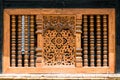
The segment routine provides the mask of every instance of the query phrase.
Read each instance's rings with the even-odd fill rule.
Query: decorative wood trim
[[[4,31],[3,50],[3,73],[114,73],[115,71],[115,37],[115,9],[107,9],[109,8],[103,9],[45,9],[41,8],[39,9],[4,9]],[[43,44],[41,43],[42,41],[42,33],[41,29],[42,24],[40,23],[42,20],[41,14],[42,15],[47,15],[50,14],[59,14],[70,15],[74,15],[78,16],[76,20],[76,22],[79,22],[80,20],[80,23],[76,23],[76,41],[80,43],[78,44],[76,44],[76,67],[58,68],[53,68],[45,67],[38,63],[41,63],[42,59],[41,55],[42,49]],[[108,26],[109,24],[108,31],[109,35],[108,40],[109,50],[109,66],[105,67],[99,67],[101,66],[95,67],[88,67],[88,64],[84,64],[87,67],[83,67],[81,63],[82,61],[82,60],[80,56],[82,55],[81,52],[82,51],[81,46],[82,48],[80,40],[81,34],[81,19],[82,14],[87,15],[102,15],[107,14],[109,17],[109,21]],[[37,54],[37,60],[36,58],[37,64],[36,62],[36,67],[10,67],[10,15],[38,15],[36,16],[37,24],[37,32],[36,30],[37,38],[37,46],[36,50]],[[86,57],[87,58],[85,55],[84,58]],[[79,61],[78,59],[79,57]],[[92,66],[94,66],[93,64]]]

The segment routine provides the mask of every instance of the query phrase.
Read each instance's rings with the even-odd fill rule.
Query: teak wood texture
[[[3,63],[3,73],[114,73],[115,71],[115,10],[113,9],[59,9],[45,9],[39,8],[41,9],[5,9],[4,12],[4,36]]]

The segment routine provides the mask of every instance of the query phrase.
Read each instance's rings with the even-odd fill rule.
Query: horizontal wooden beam
[[[5,4],[4,7],[7,8],[27,8],[25,7],[30,8],[112,8],[116,7],[116,1],[110,0],[105,0],[107,1],[103,0],[75,0],[77,1],[72,0],[68,1],[69,0],[38,0],[40,1],[36,0],[28,0],[30,1],[26,0],[5,0],[4,3]]]

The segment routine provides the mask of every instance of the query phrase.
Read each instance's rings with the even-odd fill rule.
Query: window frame
[[[4,31],[3,38],[4,36],[3,45],[3,73],[55,73],[54,71],[56,71],[56,73],[113,73],[115,72],[115,63],[116,49],[115,42],[116,44],[115,39],[116,41],[115,35],[116,37],[115,32],[115,10],[114,8],[108,9],[110,8],[100,9],[101,8],[95,9],[78,9],[80,8],[76,9],[73,8],[69,9],[47,9],[42,8],[38,9],[4,9],[4,18],[3,22],[4,24]],[[52,14],[64,14],[62,13],[69,14],[77,14],[79,17],[79,14],[108,14],[109,16],[109,24],[108,22],[109,28],[108,32],[109,34],[109,39],[108,37],[109,45],[108,43],[109,47],[109,67],[86,67],[70,68],[65,69],[67,68],[65,68],[61,70],[61,68],[50,68],[34,67],[10,67],[10,15],[21,15],[19,14],[26,15],[31,15]]]

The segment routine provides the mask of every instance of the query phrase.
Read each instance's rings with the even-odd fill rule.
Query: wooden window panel
[[[114,73],[115,71],[115,10],[113,9],[5,9],[4,12],[4,46],[3,53],[4,51],[3,58],[3,72],[6,73]],[[75,51],[74,56],[75,54],[75,61],[74,59],[75,64],[71,67],[70,65],[61,67],[59,65],[55,66],[45,66],[44,62],[43,53],[43,48],[44,44],[43,33],[45,30],[43,30],[44,21],[43,16],[48,16],[69,16],[75,15],[75,30],[73,30],[73,32],[75,36]],[[19,16],[18,17],[18,26],[22,26],[19,23],[19,19],[22,20],[21,17],[23,14],[25,18],[25,24],[31,23],[31,26],[26,25],[23,27],[32,27],[30,28],[36,27],[37,29],[35,30],[33,29],[29,31],[36,31],[35,32],[27,33],[33,35],[37,34],[37,43],[34,42],[35,36],[24,35],[27,37],[28,38],[29,37],[32,43],[30,45],[28,40],[25,47],[26,47],[27,52],[29,48],[30,50],[31,57],[29,57],[30,60],[28,61],[28,52],[24,53],[23,61],[21,61],[21,55],[17,58],[15,58],[16,52],[16,45],[14,40],[18,37],[15,33],[16,27],[15,26],[15,15]],[[27,20],[29,15],[31,19],[31,21]],[[36,52],[32,51],[35,47],[36,46],[37,47],[35,51]],[[68,29],[72,34],[72,32],[69,27]],[[15,60],[19,60],[16,64]],[[35,18],[33,20],[33,16],[34,14]],[[21,30],[20,27],[16,28],[18,29]],[[32,23],[34,23],[35,20],[36,25]],[[49,29],[45,29],[48,31],[49,31]],[[13,44],[11,47],[9,45]],[[29,46],[30,46],[32,47],[30,49]],[[55,39],[54,39],[54,40],[58,41]],[[10,38],[13,37],[12,39]],[[20,46],[22,45],[21,43]]]

